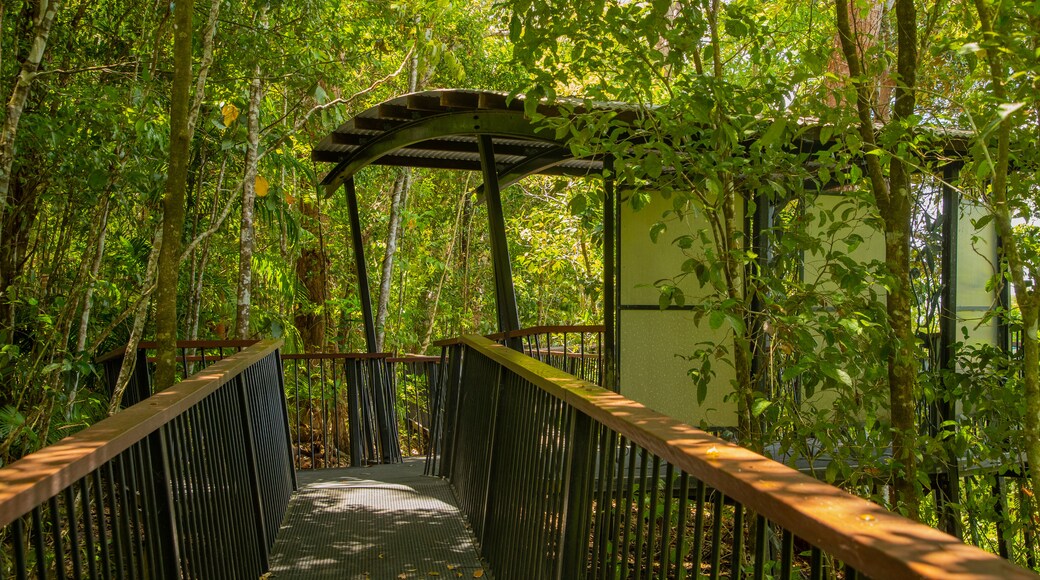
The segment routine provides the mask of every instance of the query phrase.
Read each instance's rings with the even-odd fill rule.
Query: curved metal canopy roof
[[[525,101],[522,95],[512,99],[504,92],[462,89],[441,89],[402,95],[365,110],[339,127],[312,149],[312,160],[338,164],[326,176],[322,183],[330,194],[361,168],[371,164],[478,171],[482,170],[478,146],[481,136],[491,136],[495,167],[502,188],[528,175],[537,174],[584,176],[603,173],[603,160],[597,157],[574,158],[565,141],[557,140],[553,132],[535,124],[525,115]],[[537,104],[538,113],[549,117],[565,114],[559,104],[577,113],[590,109],[614,111],[621,120],[635,120],[642,110],[633,104],[610,102],[589,102],[576,99],[558,99],[554,105]],[[964,155],[971,134],[943,127],[927,127],[920,130],[939,147],[931,153],[955,159]],[[811,127],[800,138],[804,146],[819,147],[820,127]]]
[[[418,92],[397,97],[364,111],[342,125],[313,148],[312,160],[338,164],[322,182],[330,192],[360,169],[370,164],[480,171],[479,135],[489,135],[492,139],[495,163],[503,187],[530,174],[585,175],[602,173],[603,161],[597,157],[575,159],[567,147],[548,131],[533,124],[525,114],[524,99],[520,95],[509,102],[507,93],[475,90],[447,89]],[[617,111],[619,115],[634,118],[639,112],[635,106],[617,103],[595,103],[594,108]],[[560,107],[539,104],[538,113],[548,116],[561,115]],[[582,101],[558,100],[580,112],[586,107]]]

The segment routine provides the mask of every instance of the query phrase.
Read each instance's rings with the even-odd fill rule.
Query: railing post
[[[504,368],[500,365],[496,365],[495,380],[492,388],[494,389],[490,410],[492,414],[488,431],[488,446],[486,466],[487,474],[483,496],[484,500],[483,505],[479,540],[481,546],[486,546],[486,535],[489,515],[493,507],[491,491],[494,487],[493,477],[495,472],[494,466],[496,446],[500,439],[497,435],[498,421],[502,411],[499,407],[502,396],[504,376]]]
[[[444,419],[445,423],[442,448],[441,475],[450,479],[454,477],[454,468],[456,445],[456,437],[462,386],[464,348],[462,344],[451,345],[449,369],[444,385],[446,391],[443,396],[445,402]]]
[[[348,403],[347,414],[351,453],[350,463],[352,467],[359,467],[364,464],[365,446],[363,441],[362,424],[363,413],[361,409],[362,404],[361,395],[361,374],[359,368],[361,364],[359,359],[346,360],[345,369],[347,384],[347,397]]]
[[[166,433],[167,428],[165,425],[149,435],[147,441],[149,449],[151,477],[155,502],[158,535],[157,542],[160,547],[161,559],[158,576],[170,580],[181,579],[179,534],[174,510],[171,472]]]
[[[246,447],[243,451],[247,464],[249,479],[247,486],[251,496],[256,526],[256,537],[260,558],[261,570],[265,571],[269,570],[267,538],[262,495],[259,482],[259,465],[254,442],[254,429],[249,408],[248,390],[243,372],[234,379],[237,384],[239,407],[244,428],[244,443]]]
[[[562,514],[563,518],[560,528],[560,547],[557,561],[556,576],[557,580],[565,580],[583,577],[587,566],[588,543],[591,507],[588,496],[594,449],[593,422],[591,418],[583,413],[571,408],[570,431],[567,438],[569,450],[566,460],[563,479],[564,484]]]
[[[277,387],[280,403],[280,408],[285,427],[285,436],[286,446],[291,474],[292,490],[298,490],[298,483],[293,454],[287,399],[285,392],[284,371],[280,348],[274,352],[274,359],[276,367]]]

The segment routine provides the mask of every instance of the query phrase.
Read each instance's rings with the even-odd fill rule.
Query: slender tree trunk
[[[21,116],[40,66],[45,51],[55,15],[61,4],[60,0],[39,0],[33,24],[34,36],[28,53],[22,65],[6,107],[4,122],[0,134],[0,213],[6,208],[14,159],[14,145],[17,135]]]
[[[128,385],[135,368],[139,345],[147,318],[150,296],[154,288],[153,283],[157,274],[158,265],[163,244],[162,236],[165,228],[161,227],[156,230],[142,287],[142,293],[134,309],[134,318],[124,356],[109,405],[108,413],[112,415],[119,411],[123,395]]]
[[[98,225],[94,256],[90,268],[89,278],[86,282],[86,287],[83,299],[83,307],[78,326],[75,354],[78,357],[86,355],[85,350],[92,308],[95,286],[104,254],[108,219],[111,202],[111,193],[110,188],[106,195]],[[70,417],[74,406],[81,377],[80,372],[75,372],[68,395],[68,404],[65,417]]]
[[[394,182],[386,248],[384,254],[381,271],[379,299],[375,315],[376,339],[376,351],[382,351],[385,340],[385,327],[388,314],[389,298],[392,284],[394,259],[401,230],[401,220],[412,180],[412,168],[402,168]],[[418,85],[418,51],[412,51],[410,59],[408,88],[409,92],[416,92]]]
[[[451,264],[455,249],[456,241],[458,240],[462,224],[463,211],[466,200],[470,195],[468,178],[463,188],[463,192],[457,206],[455,223],[452,229],[452,236],[444,255],[444,268],[438,282],[428,310],[426,330],[418,350],[419,354],[424,354],[430,346],[435,325],[442,291],[448,274],[451,269]]]
[[[379,297],[375,319],[377,338],[376,351],[382,351],[385,335],[385,325],[388,314],[389,298],[392,284],[394,260],[401,228],[402,200],[405,196],[410,186],[411,172],[410,168],[402,168],[393,184],[392,197],[386,246],[382,263],[381,271]]]
[[[1009,275],[1022,320],[1023,386],[1025,401],[1024,435],[1026,456],[1029,466],[1040,466],[1040,342],[1038,338],[1038,320],[1040,316],[1040,290],[1027,270],[1029,261],[1014,233],[1011,203],[1008,196],[1008,179],[1011,131],[1016,119],[1009,113],[1001,118],[996,130],[996,152],[992,159],[992,180],[990,186],[990,204],[997,232],[1000,237]],[[992,96],[997,103],[1009,102],[1006,85],[1007,68],[1000,50],[986,50],[986,59],[989,66]],[[999,35],[993,22],[1002,20],[999,10],[1008,8],[998,3],[993,8],[999,12],[993,14],[986,0],[975,0],[981,32],[987,37]],[[1040,489],[1040,469],[1034,468],[1029,469],[1029,478],[1034,494]],[[1040,521],[1040,501],[1031,501],[1034,521]],[[1040,133],[1040,108],[1036,111],[1038,135]],[[1040,17],[1031,22],[1040,22]],[[1040,39],[1034,44],[1040,45]]]
[[[899,155],[892,155],[887,183],[879,158],[871,151],[876,149],[874,122],[870,107],[871,90],[867,85],[857,47],[857,37],[850,23],[848,0],[836,0],[836,17],[843,54],[848,65],[850,79],[856,90],[856,109],[859,120],[859,131],[865,145],[867,172],[880,214],[884,223],[886,262],[892,281],[886,307],[894,344],[890,346],[888,357],[893,458],[901,472],[894,474],[893,486],[897,502],[910,518],[919,519],[920,495],[917,481],[916,392],[918,365],[912,322],[912,300],[909,272],[910,215],[912,207],[909,173]],[[917,65],[916,12],[912,0],[896,0],[897,40],[897,78],[893,123],[900,123],[913,115],[916,104],[914,91]]]
[[[213,61],[214,46],[220,9],[221,0],[212,0],[210,10],[207,17],[207,22],[202,37],[201,56],[198,75],[195,84],[191,108],[188,119],[189,135],[193,135],[201,108],[204,102],[206,81]]]
[[[240,256],[236,315],[235,338],[244,339],[249,338],[249,323],[251,303],[252,275],[252,262],[255,240],[255,231],[254,220],[259,138],[259,113],[262,97],[262,92],[259,67],[257,65],[250,88],[250,97],[247,126],[247,148],[243,186],[242,209],[240,233]]]
[[[220,199],[220,193],[224,180],[227,162],[227,156],[225,156],[220,169],[214,191],[209,223],[208,236],[204,232],[205,239],[199,242],[202,246],[199,252],[199,259],[197,267],[197,277],[194,281],[189,300],[189,316],[188,339],[193,340],[198,339],[198,333],[205,272],[208,261],[211,239],[211,233],[221,225],[230,209],[230,202],[225,208],[224,212],[218,219],[218,210]]]
[[[162,243],[158,262],[156,312],[157,363],[155,373],[155,389],[162,390],[174,384],[176,367],[177,305],[178,277],[185,210],[184,205],[191,135],[189,124],[189,95],[192,79],[192,30],[193,0],[182,0],[174,5],[174,72],[172,88],[170,127],[171,135],[169,168],[163,205]]]

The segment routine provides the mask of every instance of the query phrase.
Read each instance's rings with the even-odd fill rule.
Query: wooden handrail
[[[402,355],[389,357],[386,362],[395,363],[439,363],[441,359],[439,356],[432,356],[412,354],[404,354]]]
[[[267,340],[259,342],[214,364],[169,388],[54,444],[23,458],[0,470],[0,528],[7,525],[79,480],[174,419],[281,346],[282,340]]]
[[[260,340],[250,339],[220,339],[218,340],[181,340],[176,342],[176,348],[201,348],[205,349],[222,348],[245,348],[257,344]],[[126,351],[126,346],[122,346],[114,349],[103,354],[94,361],[97,363],[102,363],[112,359],[120,357],[124,355]],[[157,348],[157,341],[141,341],[138,345],[138,350],[153,349]]]
[[[548,393],[717,490],[873,578],[1036,578],[1031,572],[940,531],[898,515],[874,503],[855,496],[774,461],[657,412],[624,397],[556,369],[483,337],[472,335],[461,337],[462,342]]]
[[[393,353],[300,353],[296,354],[281,354],[282,360],[331,360],[354,359],[386,359],[393,356]]]
[[[546,326],[537,326],[511,331],[495,333],[486,335],[486,338],[497,341],[509,338],[521,338],[538,334],[557,333],[601,333],[605,331],[605,325],[550,325]],[[438,347],[453,346],[463,342],[462,337],[455,337],[436,341],[432,344]]]
[[[604,332],[606,326],[602,325],[549,325],[547,326],[537,326],[486,335],[486,338],[497,341],[509,338],[519,338],[541,334],[558,333],[595,333]]]

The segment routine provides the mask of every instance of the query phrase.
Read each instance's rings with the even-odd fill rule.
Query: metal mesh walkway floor
[[[299,491],[292,501],[278,536],[271,559],[271,577],[275,579],[358,579],[463,578],[486,577],[479,559],[473,534],[455,503],[447,483],[442,479],[422,476],[422,460],[406,460],[404,464],[299,472]]]

